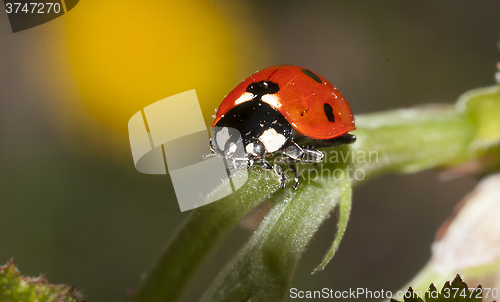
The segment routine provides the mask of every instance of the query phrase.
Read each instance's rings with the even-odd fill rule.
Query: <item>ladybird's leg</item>
[[[211,151],[215,153],[216,151],[214,150],[218,149],[216,147],[216,143],[214,137],[212,137],[212,139],[211,137],[209,141],[210,145],[210,149],[213,150]]]
[[[283,171],[280,165],[276,164],[274,164],[274,171],[276,175],[278,175],[280,182],[280,187],[282,190],[285,186],[285,176]]]
[[[281,184],[280,188],[284,188],[286,177],[285,179],[285,174],[280,165],[281,164],[285,164],[289,165],[292,170],[295,174],[297,174],[296,170],[291,161],[295,162],[293,159],[281,157],[275,157],[273,161],[273,169],[276,175],[279,177]]]
[[[209,153],[207,154],[203,154],[202,157],[204,160],[214,157],[218,156],[217,154],[213,153]]]
[[[307,149],[302,147],[296,143],[292,141],[288,141],[283,149],[283,153],[293,160],[288,161],[290,162],[294,162],[305,163],[317,163],[323,161],[324,155],[321,151],[313,149]],[[284,161],[287,161],[286,157]]]
[[[296,189],[297,189],[300,180],[297,168],[294,164],[289,165],[289,167],[292,171],[294,174],[294,178],[295,184],[293,186],[294,191]]]
[[[282,151],[284,155],[288,156],[288,158],[282,158],[283,162],[287,162],[285,161],[292,159],[290,160],[300,161],[304,154],[304,152],[303,148],[294,142],[290,140],[285,143],[285,144]]]
[[[267,161],[265,158],[266,156],[265,147],[261,141],[257,140],[247,144],[247,150],[248,154],[252,161],[256,163],[260,163],[261,164],[261,168],[265,170],[272,170],[273,168]],[[252,146],[249,149],[248,146]]]
[[[261,164],[261,168],[265,170],[272,170],[273,168],[264,158],[260,158],[259,160]]]
[[[297,163],[314,163],[314,170],[317,171],[317,163],[323,161],[324,155],[321,151],[313,149],[309,149],[302,147],[294,142],[290,140],[283,149],[283,153],[289,157],[281,159],[283,163],[289,164],[290,169],[291,168],[295,175],[295,183],[293,187],[295,189],[298,187],[300,178],[299,177],[298,172],[294,164]]]
[[[324,155],[321,151],[313,149],[304,149],[304,153],[300,161],[302,163],[318,163],[323,161]]]
[[[254,162],[254,159],[251,157],[249,157],[247,161],[247,169],[249,169],[253,166]]]
[[[213,138],[211,138],[209,139],[210,147],[211,150],[213,152],[208,154],[203,154],[202,157],[204,160],[217,156],[221,156],[214,150],[216,150],[214,146],[215,143]]]

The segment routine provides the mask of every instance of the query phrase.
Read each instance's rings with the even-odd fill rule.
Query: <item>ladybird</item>
[[[285,187],[285,176],[279,164],[287,164],[295,174],[295,189],[298,185],[299,180],[295,163],[320,163],[325,155],[315,148],[335,146],[354,142],[356,138],[347,132],[355,130],[354,118],[350,106],[340,92],[324,78],[308,69],[297,66],[283,65],[266,68],[256,73],[244,80],[225,97],[217,110],[212,127],[213,134],[210,143],[212,153],[208,156],[217,156],[232,160],[239,167],[250,167],[257,163],[264,169],[269,170],[273,169],[280,179],[281,187]],[[265,159],[274,157],[273,166]],[[283,156],[274,156],[280,151]]]

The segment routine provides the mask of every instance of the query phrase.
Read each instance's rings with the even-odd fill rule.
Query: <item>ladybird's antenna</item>
[[[204,160],[217,156],[217,154],[211,153],[207,154],[203,154],[202,157]]]

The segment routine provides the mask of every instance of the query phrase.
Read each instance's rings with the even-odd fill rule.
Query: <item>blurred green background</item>
[[[326,77],[345,95],[355,114],[365,113],[429,103],[453,103],[460,94],[470,89],[493,84],[500,32],[500,2],[440,1],[401,2],[397,1],[193,1],[188,3],[163,1],[88,1],[82,1],[68,14],[49,23],[15,34],[11,32],[6,12],[0,14],[0,265],[13,257],[23,274],[30,275],[46,274],[50,282],[72,284],[83,290],[87,301],[123,301],[157,257],[165,243],[188,213],[180,213],[169,177],[139,174],[133,165],[127,133],[128,118],[145,106],[167,96],[193,88],[197,91],[208,126],[216,106],[231,89],[247,76],[260,69],[276,64],[292,64],[304,66]],[[302,290],[365,288],[372,290],[397,290],[413,277],[427,261],[436,230],[451,213],[454,206],[478,181],[472,177],[443,182],[438,180],[438,171],[429,171],[413,175],[390,175],[372,180],[355,189],[351,221],[338,253],[325,270],[315,275],[309,274],[320,261],[335,233],[335,219],[329,219],[316,236],[302,260],[292,286]],[[184,300],[193,301],[202,294],[228,258],[232,256],[251,234],[249,230],[237,227],[198,273]]]

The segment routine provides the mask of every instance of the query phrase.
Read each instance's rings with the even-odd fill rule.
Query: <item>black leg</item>
[[[267,170],[271,170],[274,168],[264,159],[260,159],[260,161],[262,169]]]
[[[303,163],[317,163],[322,161],[325,155],[321,151],[313,149],[305,149],[294,142],[290,140],[286,145],[283,150],[283,154],[284,154],[288,157],[284,159],[285,163],[288,159],[289,162],[293,161]]]
[[[249,169],[253,166],[254,162],[254,159],[253,158],[249,158],[247,162],[247,169]]]
[[[299,180],[300,182],[298,171],[295,165],[294,164],[290,164],[292,165],[289,165],[289,167],[294,173],[294,177],[295,185],[294,183],[293,188],[294,190],[297,189],[297,188],[299,184]]]
[[[285,186],[285,176],[282,169],[279,165],[275,164],[274,167],[274,171],[279,178],[281,183],[280,188],[282,188],[282,190]]]

